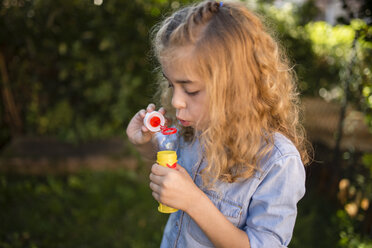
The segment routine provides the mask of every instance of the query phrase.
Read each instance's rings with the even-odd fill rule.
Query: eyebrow
[[[188,80],[177,80],[176,83],[183,84],[189,84],[193,82],[189,80]],[[163,71],[162,72],[163,76],[169,81],[170,81],[172,80],[168,80],[170,79],[165,75]]]

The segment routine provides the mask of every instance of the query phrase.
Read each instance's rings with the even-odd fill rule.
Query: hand
[[[153,197],[159,202],[170,207],[182,210],[186,212],[196,203],[199,198],[201,191],[194,182],[186,170],[179,164],[173,169],[161,166],[155,162],[152,167],[150,176],[149,177],[151,181],[150,186],[153,192],[152,193]]]
[[[146,113],[151,112],[155,110],[155,104],[151,103],[152,104],[149,104],[146,110],[142,109],[138,112],[135,115],[131,120],[126,130],[126,133],[128,137],[130,142],[136,145],[141,145],[149,142],[152,138],[154,134],[154,133],[145,127],[143,122],[145,117]],[[165,109],[160,107],[159,112],[164,115],[165,115]],[[167,123],[167,119],[165,124],[166,125]]]

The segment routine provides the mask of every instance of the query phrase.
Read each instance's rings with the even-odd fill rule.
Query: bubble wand
[[[165,125],[165,119],[161,112],[153,111],[146,114],[144,120],[144,124],[150,131],[154,132],[158,132],[160,131],[162,135],[159,140],[160,150],[157,154],[157,163],[162,166],[174,169],[177,165],[177,156],[176,152],[178,144],[176,136],[172,135],[177,132],[177,128],[170,128]],[[162,204],[159,201],[158,211],[164,213],[172,213],[178,211],[178,209],[172,208]]]

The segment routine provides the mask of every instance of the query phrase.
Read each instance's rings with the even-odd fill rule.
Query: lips
[[[185,126],[189,126],[192,124],[188,121],[186,121],[182,119],[178,118],[177,118],[182,125]]]

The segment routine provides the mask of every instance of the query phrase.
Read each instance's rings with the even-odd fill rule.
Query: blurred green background
[[[167,216],[156,212],[157,203],[152,197],[148,177],[151,161],[144,160],[127,140],[125,129],[131,118],[137,111],[152,102],[155,90],[153,69],[156,65],[150,50],[149,30],[165,15],[192,1],[142,0],[53,0],[1,0],[0,5],[0,221],[0,247],[159,247]],[[297,73],[304,111],[303,121],[315,150],[315,160],[307,169],[307,193],[298,205],[298,217],[290,247],[372,247],[372,211],[370,205],[372,198],[372,50],[371,1],[340,1],[334,1],[343,14],[329,19],[329,13],[336,7],[324,5],[324,1],[244,1],[262,15],[275,36],[289,55]]]

